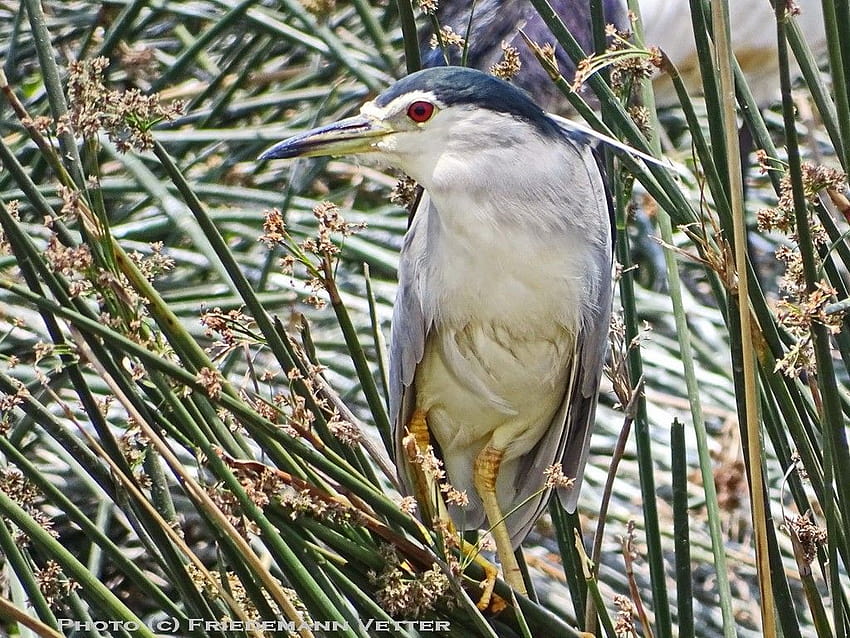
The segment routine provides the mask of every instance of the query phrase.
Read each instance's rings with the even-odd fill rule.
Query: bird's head
[[[427,184],[438,163],[443,160],[445,168],[456,164],[474,165],[479,159],[483,164],[506,150],[539,141],[545,146],[546,138],[563,135],[557,124],[521,90],[506,82],[473,69],[458,67],[442,67],[422,70],[405,77],[362,106],[359,114],[300,134],[272,146],[260,156],[261,160],[298,157],[364,155],[364,160],[401,169],[422,183]]]

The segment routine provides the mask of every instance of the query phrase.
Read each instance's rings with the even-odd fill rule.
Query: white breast
[[[454,224],[443,219],[429,219],[429,252],[425,258],[424,298],[430,306],[424,311],[434,318],[435,325],[459,328],[471,321],[502,323],[519,332],[521,326],[546,338],[557,325],[576,332],[586,296],[581,277],[587,272],[588,246],[569,234],[535,236],[535,230],[517,223],[498,231],[484,218],[473,218],[467,223]]]

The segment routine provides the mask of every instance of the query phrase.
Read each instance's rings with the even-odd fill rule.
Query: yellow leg
[[[408,424],[404,445],[406,456],[413,473],[414,495],[422,510],[422,519],[427,523],[439,517],[450,534],[456,533],[455,528],[442,499],[436,477],[428,464],[421,461],[421,455],[426,454],[431,444],[426,412],[415,409]],[[473,560],[481,566],[485,573],[485,580],[481,582],[482,594],[477,603],[478,608],[484,612],[494,600],[493,591],[498,572],[494,565],[481,556],[478,549],[462,540],[461,548],[462,554],[474,556]]]
[[[430,435],[427,424],[426,413],[421,410],[416,410],[412,415],[407,428],[408,433],[403,441],[408,463],[412,473],[414,495],[420,508],[422,519],[426,524],[432,524],[435,517],[440,510],[437,484],[432,465],[425,459],[430,443]]]
[[[414,438],[414,440],[420,452],[424,452],[430,444],[430,433],[427,424],[426,412],[422,410],[415,410],[412,415],[408,425],[408,431]]]
[[[517,592],[525,596],[527,592],[513,549],[505,520],[498,503],[495,490],[496,480],[503,455],[503,450],[488,445],[477,457],[474,466],[474,485],[482,501],[494,540],[505,580],[509,586]]]

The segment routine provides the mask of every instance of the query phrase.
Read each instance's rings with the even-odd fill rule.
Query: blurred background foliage
[[[617,41],[618,55],[599,54],[581,92],[570,93],[571,74],[553,82],[593,126],[665,161],[664,167],[619,155],[610,164],[618,215],[619,298],[612,336],[611,379],[603,393],[578,517],[554,510],[540,521],[524,548],[535,597],[495,615],[475,609],[480,568],[420,528],[399,496],[384,447],[387,431],[384,344],[389,332],[397,255],[408,222],[398,178],[344,159],[262,164],[255,159],[266,146],[305,128],[349,114],[415,64],[420,36],[442,26],[427,3],[314,0],[70,1],[0,2],[0,223],[3,232],[0,259],[0,547],[4,573],[0,601],[4,633],[26,635],[152,635],[176,618],[178,635],[257,635],[216,621],[284,620],[276,635],[382,635],[369,620],[447,619],[450,635],[573,636],[577,627],[606,636],[846,636],[850,630],[847,521],[850,515],[847,431],[850,338],[844,318],[848,264],[846,187],[849,61],[841,47],[849,21],[847,0],[825,0],[824,54],[816,63],[795,20],[778,24],[803,72],[800,80],[785,45],[777,51],[785,101],[768,109],[740,82],[738,96],[757,148],[758,167],[746,169],[746,200],[739,200],[736,123],[715,83],[734,70],[716,22],[718,64],[702,58],[705,98],[664,109],[657,124],[646,61],[673,69],[631,35]],[[712,6],[693,0],[694,19],[684,27],[708,38]],[[562,24],[547,17],[554,44],[581,60]],[[573,530],[581,528],[591,565],[574,546]],[[739,302],[740,273],[747,272],[749,302]],[[747,267],[735,268],[735,246],[749,253]],[[416,635],[415,625],[395,625],[390,635]],[[547,0],[533,0],[534,8],[549,17]],[[189,630],[191,618],[217,622]],[[604,82],[612,68],[616,98]],[[311,621],[337,622],[332,632]]]

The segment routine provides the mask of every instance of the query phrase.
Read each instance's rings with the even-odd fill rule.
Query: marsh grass
[[[618,212],[619,317],[612,332],[611,385],[603,395],[578,517],[552,509],[526,542],[525,563],[535,585],[535,600],[514,602],[500,583],[508,609],[496,618],[474,607],[482,570],[458,554],[453,537],[424,530],[399,494],[387,451],[385,344],[406,212],[387,198],[397,179],[342,159],[258,164],[259,151],[297,130],[349,114],[365,99],[418,63],[417,29],[430,22],[409,0],[381,4],[226,1],[93,3],[26,0],[0,8],[3,70],[0,105],[0,394],[0,542],[6,578],[0,601],[6,631],[30,635],[147,635],[204,621],[192,635],[258,635],[221,622],[280,621],[279,634],[373,635],[382,621],[393,635],[415,635],[416,626],[391,620],[448,621],[451,635],[575,635],[577,626],[607,636],[849,635],[847,578],[850,495],[846,388],[850,349],[843,313],[847,282],[847,125],[845,34],[847,2],[828,2],[830,53],[825,74],[817,69],[793,22],[780,21],[783,105],[761,115],[743,83],[737,93],[767,172],[752,175],[749,199],[740,198],[733,122],[717,90],[737,71],[717,38],[722,74],[704,59],[705,99],[691,102],[683,89],[666,145],[644,133],[659,130],[653,112],[629,108],[641,89],[640,65],[663,58],[636,41],[620,49],[612,94],[602,56],[585,83],[605,104],[598,117],[555,71],[553,80],[591,125],[646,153],[674,160],[676,170],[620,155],[610,160]],[[793,95],[814,114],[805,123],[796,115],[787,60],[793,51],[804,73]],[[561,46],[581,60],[568,32],[554,18],[549,25]],[[709,6],[694,0],[694,29],[709,33]],[[549,15],[547,0],[532,0],[541,15]]]

